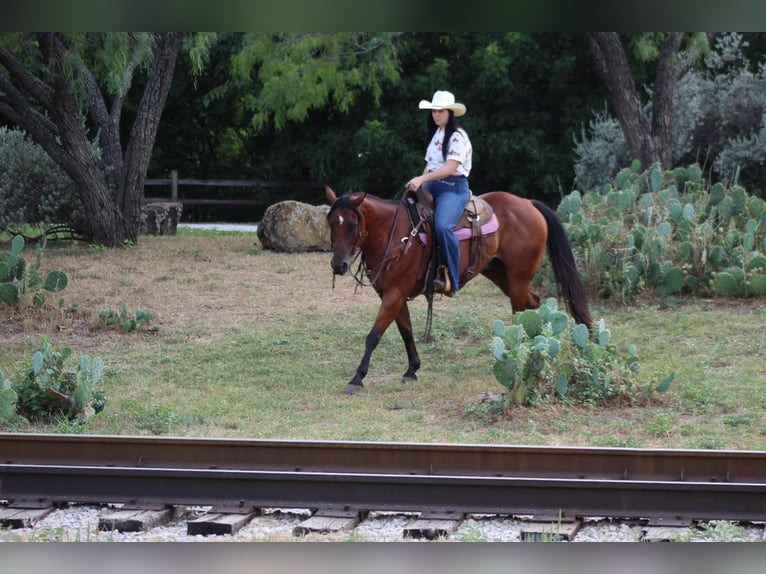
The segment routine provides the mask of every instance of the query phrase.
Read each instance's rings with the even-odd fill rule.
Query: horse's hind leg
[[[532,278],[520,277],[512,277],[511,272],[501,260],[496,258],[482,271],[482,274],[492,281],[505,294],[509,297],[513,312],[517,312],[529,309],[537,309],[540,305],[540,297],[535,293],[529,290]]]
[[[405,303],[396,318],[396,323],[406,349],[408,360],[408,368],[401,380],[401,383],[406,383],[417,379],[416,371],[420,368],[420,361],[414,339],[408,305]]]

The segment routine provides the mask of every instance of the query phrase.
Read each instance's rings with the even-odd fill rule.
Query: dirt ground
[[[354,292],[347,277],[337,281],[345,281],[342,288],[333,289],[328,253],[285,254],[260,249],[255,233],[236,236],[216,237],[214,241],[203,237],[142,237],[138,245],[127,249],[99,250],[89,247],[47,247],[40,268],[44,274],[53,269],[65,271],[70,281],[61,293],[47,293],[48,300],[42,309],[33,309],[29,295],[19,310],[0,303],[0,338],[8,344],[19,344],[32,337],[55,333],[59,343],[75,347],[85,343],[92,349],[109,347],[121,338],[114,328],[105,328],[98,314],[125,306],[130,314],[140,309],[154,313],[149,328],[168,334],[176,332],[193,333],[197,337],[209,336],[255,318],[260,321],[274,321],[284,312],[286,300],[292,305],[297,301],[319,313],[334,312],[345,297]],[[373,305],[378,301],[370,288],[357,294],[356,302],[367,300]],[[24,252],[29,264],[34,261],[34,253]]]

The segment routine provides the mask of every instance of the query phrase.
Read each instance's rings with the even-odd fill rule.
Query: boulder
[[[183,205],[179,202],[155,202],[145,204],[142,209],[142,223],[139,233],[146,235],[175,235],[183,210]]]
[[[274,251],[289,252],[326,251],[331,250],[329,227],[326,220],[330,207],[326,205],[316,206],[290,200],[271,205],[266,211],[257,229],[257,235],[263,247]]]

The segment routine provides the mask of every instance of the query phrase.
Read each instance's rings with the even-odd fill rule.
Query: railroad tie
[[[43,518],[52,512],[54,508],[52,501],[46,498],[37,498],[35,499],[19,499],[0,509],[0,526],[15,529],[32,527]]]
[[[154,527],[167,524],[173,516],[175,511],[174,507],[161,504],[145,503],[132,503],[123,505],[120,509],[107,510],[99,517],[98,529],[104,531],[139,532],[149,530]]]
[[[187,522],[187,535],[233,535],[255,518],[261,514],[261,510],[259,508],[243,506],[236,507],[229,506],[225,507],[213,507],[205,514],[196,519]]]
[[[464,513],[449,511],[428,511],[420,513],[418,518],[404,529],[403,534],[403,538],[434,540],[441,538],[446,538],[448,535],[456,530],[459,524],[464,518]]]
[[[520,539],[523,541],[532,541],[536,542],[545,541],[553,542],[572,541],[582,525],[582,520],[574,516],[563,514],[562,515],[548,516],[535,515],[530,519],[524,522],[520,532]]]
[[[347,506],[339,507],[326,507],[318,508],[310,517],[299,524],[292,530],[295,537],[303,536],[313,533],[322,533],[324,534],[351,530],[359,523],[362,518],[362,514],[359,510],[351,508]]]
[[[657,517],[649,520],[642,528],[641,542],[670,542],[681,539],[694,526],[694,521],[690,518],[676,516],[674,517]]]

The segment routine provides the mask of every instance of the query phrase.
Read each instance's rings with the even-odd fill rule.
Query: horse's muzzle
[[[333,271],[334,275],[343,275],[347,273],[350,267],[350,262],[346,259],[338,261],[332,261],[331,264]]]

